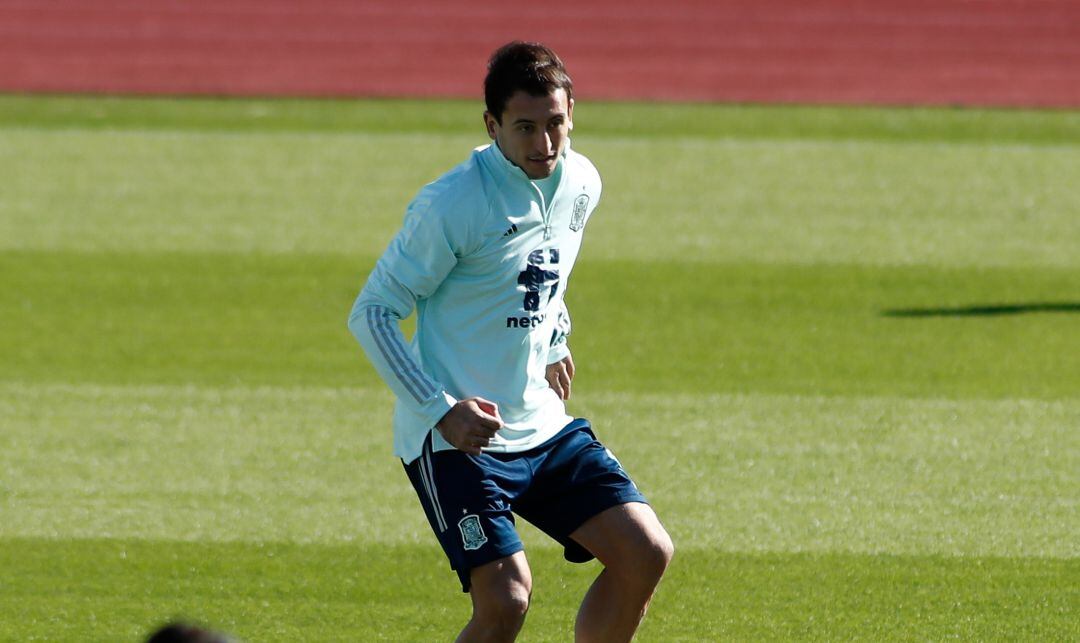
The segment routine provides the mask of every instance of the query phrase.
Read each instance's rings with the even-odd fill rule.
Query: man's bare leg
[[[473,616],[456,640],[461,643],[497,643],[514,641],[523,624],[529,605],[532,587],[531,571],[523,551],[473,569],[470,578],[471,585],[470,592],[473,604]]]
[[[642,503],[629,503],[611,508],[593,517],[570,536],[590,551],[605,567],[587,592],[578,614],[575,627],[575,638],[580,643],[630,641],[638,628],[656,588],[674,553],[674,547],[669,536],[650,507]]]

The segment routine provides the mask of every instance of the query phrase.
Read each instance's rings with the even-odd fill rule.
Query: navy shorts
[[[430,523],[461,582],[464,592],[470,591],[470,570],[525,549],[514,526],[514,512],[563,545],[565,558],[572,562],[587,562],[594,556],[570,538],[570,534],[592,517],[609,508],[626,503],[646,501],[614,456],[596,439],[587,420],[576,419],[543,445],[527,451],[516,453],[483,453],[477,457],[457,450],[432,452],[430,436],[421,456],[405,467]]]

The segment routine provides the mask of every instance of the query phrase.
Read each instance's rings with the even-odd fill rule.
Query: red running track
[[[510,39],[538,39],[552,45],[565,59],[581,97],[613,99],[882,104],[940,104],[1080,107],[1080,0],[593,0],[505,3],[475,0],[307,0],[0,0],[0,91],[166,94],[349,96],[479,96],[486,58],[495,47]]]

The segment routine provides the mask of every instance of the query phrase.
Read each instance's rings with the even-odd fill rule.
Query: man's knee
[[[640,549],[640,558],[637,564],[643,579],[656,585],[666,571],[674,555],[675,548],[670,536],[662,526],[650,534]]]
[[[654,527],[641,534],[631,546],[629,555],[620,558],[612,571],[616,573],[630,585],[651,592],[661,580],[673,558],[675,549],[668,532],[657,522]]]
[[[532,585],[531,573],[523,554],[519,553],[515,555],[475,570],[472,579],[471,593],[473,601],[474,619],[498,631],[515,632],[521,627],[530,604]]]
[[[604,511],[588,521],[570,536],[596,556],[610,573],[619,579],[622,587],[635,592],[651,593],[665,572],[674,555],[674,546],[669,535],[651,508],[644,503],[627,503]]]
[[[482,596],[474,596],[474,618],[485,623],[490,627],[508,631],[517,631],[523,623],[530,605],[531,593],[531,588],[527,583],[515,581],[506,585],[499,591],[487,592]]]

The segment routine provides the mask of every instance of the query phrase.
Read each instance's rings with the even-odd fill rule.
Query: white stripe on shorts
[[[430,459],[431,454],[429,450],[425,449],[421,457],[419,469],[421,478],[429,497],[436,515],[437,525],[440,532],[446,531],[447,524],[443,514],[434,483],[433,468],[432,470]]]

